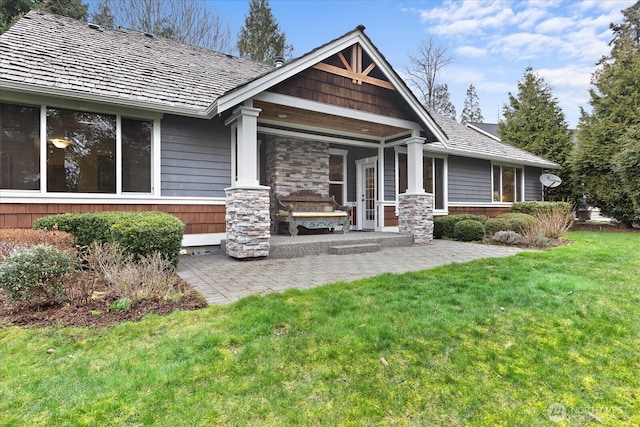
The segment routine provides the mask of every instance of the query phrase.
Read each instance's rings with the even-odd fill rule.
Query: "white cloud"
[[[460,46],[455,51],[458,55],[466,57],[475,58],[479,58],[483,57],[487,55],[487,49],[483,48],[479,48],[472,46]]]
[[[543,33],[561,33],[575,25],[575,23],[573,19],[566,17],[554,17],[539,23],[536,27],[536,31]]]

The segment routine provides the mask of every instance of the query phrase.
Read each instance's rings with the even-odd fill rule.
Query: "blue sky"
[[[575,127],[578,122],[580,106],[588,107],[588,90],[591,76],[600,57],[610,52],[608,44],[611,38],[609,23],[621,21],[621,10],[631,6],[636,0],[560,1],[532,0],[528,1],[488,0],[459,1],[323,0],[269,0],[273,14],[294,50],[295,58],[363,24],[366,33],[400,75],[409,65],[408,56],[417,54],[419,41],[431,38],[447,48],[455,61],[442,72],[440,81],[447,84],[459,118],[468,86],[473,83],[479,97],[481,109],[486,122],[497,122],[510,91],[516,94],[518,81],[522,78],[526,67],[531,66],[551,85],[570,126]],[[248,11],[249,0],[203,0],[231,24],[232,40],[237,40],[237,34]]]

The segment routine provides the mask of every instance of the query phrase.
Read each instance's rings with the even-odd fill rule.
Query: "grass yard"
[[[312,426],[317,425],[388,426],[496,426],[602,425],[640,426],[640,233],[600,233],[578,232],[568,234],[577,243],[541,252],[524,253],[510,258],[485,260],[402,275],[386,275],[350,283],[339,283],[307,291],[248,298],[232,305],[172,314],[166,317],[150,316],[138,323],[127,323],[111,328],[0,328],[0,426],[144,425],[179,426]]]

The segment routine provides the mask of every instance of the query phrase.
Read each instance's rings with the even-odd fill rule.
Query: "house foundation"
[[[249,188],[235,187],[226,189],[226,233],[227,237],[226,246],[226,252],[229,256],[240,259],[262,257],[268,256],[270,251],[270,204],[269,187],[258,186]]]
[[[433,244],[433,195],[428,193],[419,193],[417,194],[405,193],[399,195],[399,232],[405,234],[412,234],[414,241],[414,245]]]

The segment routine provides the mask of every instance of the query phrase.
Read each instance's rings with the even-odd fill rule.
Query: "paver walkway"
[[[351,281],[384,273],[402,273],[422,270],[449,263],[469,261],[482,258],[511,256],[523,250],[517,248],[442,240],[435,240],[433,245],[395,248],[386,248],[379,252],[349,255],[336,255],[322,254],[290,259],[269,259],[237,260],[227,256],[218,249],[209,254],[181,257],[177,273],[186,280],[212,304],[224,304],[236,301],[244,297],[257,294],[261,295],[291,289],[305,289],[338,281]]]

